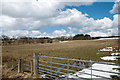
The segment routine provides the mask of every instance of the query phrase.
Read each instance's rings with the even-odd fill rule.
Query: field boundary
[[[98,80],[99,79],[109,80],[113,78],[119,78],[119,76],[120,72],[116,72],[104,70],[97,69],[93,68],[93,66],[92,65],[96,63],[99,64],[112,65],[116,66],[120,66],[119,64],[116,64],[108,62],[99,62],[88,60],[90,61],[85,60],[75,59],[62,58],[56,57],[44,56],[40,56],[35,53],[33,55],[33,60],[21,59],[18,60],[18,66],[17,64],[18,70],[19,73],[23,73],[24,71],[29,72],[30,72],[32,76],[33,75],[37,76],[39,75],[43,77],[44,78],[48,78],[54,80],[71,80],[72,78],[76,78],[76,80],[94,80],[96,76]],[[113,74],[115,75],[110,75],[110,77],[101,75],[99,75],[92,73],[95,71],[103,73],[112,74]],[[86,72],[82,72],[83,69],[87,69],[91,72],[88,73]],[[86,77],[80,75],[84,75],[83,74],[88,76],[90,76],[86,78]]]

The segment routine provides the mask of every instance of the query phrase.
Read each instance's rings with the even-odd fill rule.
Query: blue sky
[[[11,37],[14,36],[22,36],[41,37],[47,37],[45,36],[52,37],[69,36],[73,36],[76,34],[89,34],[92,36],[110,36],[117,35],[118,23],[118,16],[117,12],[118,8],[118,3],[116,2],[93,2],[96,0],[91,0],[91,2],[53,2],[48,0],[47,2],[44,2],[46,0],[41,0],[42,2],[38,1],[28,2],[19,2],[21,0],[17,0],[18,2],[3,2],[2,9],[2,13],[1,20],[2,18],[2,23],[0,23],[0,27],[1,27],[3,31],[2,32],[0,31],[1,34],[4,34]]]
[[[86,13],[90,16],[88,17],[93,17],[95,19],[101,19],[105,17],[110,17],[108,18],[113,19],[113,14],[112,14],[109,12],[112,8],[114,4],[114,2],[95,2],[91,5],[84,6],[86,5],[84,5],[76,7],[77,6],[67,6],[64,8],[65,10],[71,8],[69,9],[75,8],[83,13]]]
[[[73,8],[77,9],[77,10],[82,12],[83,14],[87,13],[89,16],[88,15],[89,19],[91,17],[95,19],[95,20],[100,19],[104,19],[102,18],[107,17],[111,19],[112,21],[113,19],[113,15],[115,14],[112,14],[108,11],[112,10],[112,8],[114,4],[114,2],[95,2],[91,5],[87,5],[77,6],[67,6],[66,4],[65,8],[62,9],[62,11],[64,11],[68,9],[73,9]],[[51,27],[39,30],[43,33],[47,31],[50,35],[54,30],[58,30],[65,29],[68,33],[68,31],[67,27],[52,26]],[[74,32],[75,34],[79,34],[80,33]]]

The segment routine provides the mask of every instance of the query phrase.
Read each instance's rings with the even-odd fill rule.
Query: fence
[[[18,72],[20,73],[27,72],[31,72],[32,75],[33,71],[33,64],[32,60],[24,59],[19,59],[18,64]]]
[[[12,70],[16,70],[17,68],[18,72],[18,73],[29,72],[30,72],[32,76],[33,72],[33,61],[32,60],[24,59],[19,59],[18,62],[18,64],[14,66],[12,64]]]
[[[94,64],[99,64],[110,65],[119,67],[120,65],[118,64],[111,63],[107,62],[97,62],[89,60],[90,61],[85,60],[75,59],[71,59],[55,57],[44,56],[40,56],[35,53],[34,53],[33,57],[33,61],[31,60],[27,60],[23,59],[25,60],[20,59],[18,63],[18,72],[22,72],[26,71],[26,70],[31,72],[31,74],[34,73],[34,75],[40,75],[44,78],[48,78],[54,80],[70,80],[74,78],[76,80],[94,80],[96,77],[96,80],[102,79],[103,80],[108,80],[112,79],[113,76],[115,80],[119,79],[120,72],[118,71],[114,71],[104,70],[93,67]],[[105,74],[109,74],[109,76],[104,75]],[[104,66],[98,66],[102,68]],[[96,73],[101,73],[102,75],[98,74]],[[83,71],[83,70],[87,70],[88,71]],[[111,78],[110,76],[111,74]],[[28,63],[25,63],[26,62]]]
[[[98,77],[105,80],[105,79],[108,80],[106,79],[110,80],[112,78],[110,77],[97,74],[99,75],[95,74],[93,74],[95,71],[100,73],[100,72],[104,74],[104,73],[107,74],[114,74],[115,77],[119,77],[116,75],[120,75],[120,72],[116,72],[112,71],[104,70],[97,69],[92,67],[92,65],[96,63],[98,64],[113,65],[119,67],[120,65],[118,64],[111,63],[105,62],[97,62],[89,60],[90,61],[85,60],[73,59],[61,58],[55,57],[43,56],[39,56],[35,54],[34,55],[34,60],[33,58],[34,64],[34,74],[37,75],[37,74],[44,75],[43,77],[48,78],[57,79],[61,80],[59,79],[69,79],[72,77],[70,76],[71,74],[74,75],[72,78],[90,80],[94,79],[94,77],[95,77],[99,78]],[[76,74],[80,74],[80,75],[84,74],[89,76],[87,79],[85,75],[85,78],[83,75],[82,77]],[[88,69],[89,72],[82,72],[83,69]]]

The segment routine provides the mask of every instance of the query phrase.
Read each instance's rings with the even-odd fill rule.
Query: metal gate
[[[77,80],[109,80],[113,79],[115,80],[119,80],[120,76],[119,77],[120,73],[120,72],[115,70],[102,70],[102,67],[105,68],[104,66],[100,66],[102,65],[106,65],[106,67],[109,66],[109,65],[114,66],[117,68],[115,69],[120,68],[120,65],[118,64],[111,63],[107,62],[97,62],[89,60],[90,61],[85,60],[75,59],[62,58],[56,57],[43,56],[39,56],[36,54],[34,54],[33,65],[34,63],[34,74],[36,75],[40,75],[44,78],[48,78],[54,80],[74,80],[72,79]],[[92,66],[94,65],[96,64],[101,68],[96,68]],[[110,76],[106,76],[105,74],[109,75]],[[85,70],[87,71],[84,71]],[[100,74],[97,74],[98,73]]]

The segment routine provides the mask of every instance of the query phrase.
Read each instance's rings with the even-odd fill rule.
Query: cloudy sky
[[[65,0],[64,1],[46,0],[28,0],[30,1],[22,0],[14,0],[10,2],[10,0],[3,0],[1,4],[2,12],[2,16],[0,16],[0,30],[1,28],[0,34],[10,36],[8,37],[17,36],[22,36],[41,37],[50,37],[69,36],[73,36],[76,34],[89,34],[92,36],[109,36],[118,35],[118,24],[119,26],[118,19],[119,12],[118,10],[120,2],[119,4],[118,0],[110,2],[98,2],[95,0],[90,0],[90,2],[81,2],[84,0],[73,2],[74,1],[69,2]]]

